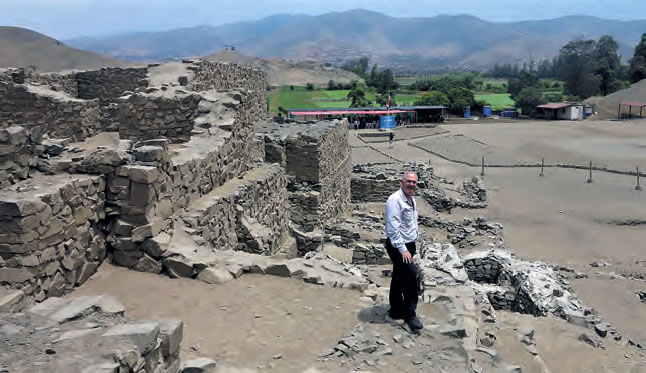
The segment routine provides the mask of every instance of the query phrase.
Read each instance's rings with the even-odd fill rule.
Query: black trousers
[[[386,242],[386,250],[393,264],[393,269],[389,295],[389,301],[391,308],[391,315],[398,315],[405,319],[416,316],[416,310],[418,301],[417,282],[417,266],[413,263],[404,263],[401,253],[391,243],[389,239]],[[416,247],[415,242],[405,243],[408,250],[412,257],[416,252]]]

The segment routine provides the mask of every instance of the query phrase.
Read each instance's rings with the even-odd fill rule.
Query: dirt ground
[[[568,266],[589,277],[570,280],[575,292],[585,305],[592,307],[626,339],[646,341],[646,304],[639,302],[634,292],[646,290],[646,282],[635,279],[635,275],[646,275],[645,225],[616,225],[621,221],[646,219],[646,191],[636,191],[634,177],[595,171],[593,183],[586,183],[587,171],[549,168],[541,178],[536,168],[489,168],[484,177],[488,195],[488,208],[476,211],[454,210],[453,217],[482,215],[503,225],[506,246],[521,258]],[[293,279],[248,275],[220,286],[209,285],[195,280],[167,278],[104,265],[96,275],[72,295],[107,293],[116,296],[127,308],[127,315],[138,319],[161,318],[181,318],[186,324],[182,357],[205,356],[214,358],[222,365],[278,372],[301,372],[310,367],[322,367],[316,358],[335,345],[339,338],[359,322],[359,315],[366,306],[359,298],[361,293],[306,284]],[[564,155],[580,159],[597,156],[614,165],[623,167],[646,158],[646,122],[616,123],[527,122],[519,124],[473,124],[445,125],[438,127],[454,134],[464,134],[495,149],[514,147],[516,154],[539,154],[536,149],[547,146],[554,159]],[[626,347],[609,339],[603,340],[604,349],[594,348],[578,341],[578,336],[586,330],[553,317],[541,318],[499,311],[496,325],[498,338],[495,346],[506,359],[524,366],[523,372],[542,372],[518,338],[519,328],[530,324],[535,330],[536,347],[550,372],[646,372],[646,359],[642,350]],[[386,143],[364,143],[351,133],[350,139],[353,150],[352,163],[409,161],[432,162],[436,174],[456,181],[456,185],[480,173],[480,169],[451,162],[409,145],[408,141],[420,140],[420,130],[399,129],[393,149]],[[400,360],[393,365],[374,367],[365,370],[389,372],[410,371]],[[604,260],[610,265],[596,268],[589,264]],[[427,317],[440,320],[433,310],[427,310]],[[337,366],[338,371],[348,371],[354,368]],[[469,148],[458,150],[470,157]],[[370,208],[381,209],[381,204],[370,204]],[[429,137],[439,132],[434,128]],[[429,213],[429,205],[421,213]]]
[[[151,319],[174,318],[183,320],[185,327],[181,353],[182,359],[208,356],[216,360],[221,365],[258,370],[272,369],[276,372],[302,372],[315,363],[317,357],[334,346],[344,332],[359,322],[357,318],[362,306],[359,300],[359,292],[307,284],[299,280],[257,275],[246,275],[236,280],[217,286],[190,279],[171,279],[163,276],[137,272],[104,264],[90,280],[70,296],[75,296],[105,293],[115,296],[127,309],[126,316],[142,320]]]

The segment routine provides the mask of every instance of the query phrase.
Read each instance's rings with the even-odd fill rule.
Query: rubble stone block
[[[161,350],[164,357],[171,356],[179,352],[183,336],[183,330],[184,328],[183,321],[175,319],[167,319],[163,320],[159,320],[158,323],[160,327],[160,335],[162,340],[161,345]]]
[[[188,277],[192,277],[193,273],[193,266],[187,263],[183,258],[177,257],[169,257],[163,260],[164,267],[168,273],[170,277],[175,278]]]
[[[220,285],[225,283],[234,279],[233,275],[225,268],[207,268],[202,270],[197,277],[198,280],[211,284],[215,284]]]
[[[182,368],[182,373],[215,373],[216,365],[216,361],[206,358],[199,358],[195,359],[189,360],[185,363],[183,370]]]
[[[134,324],[118,325],[113,327],[103,334],[102,337],[111,338],[116,338],[128,342],[135,346],[143,356],[154,348],[160,329],[156,323],[144,323],[142,324]]]

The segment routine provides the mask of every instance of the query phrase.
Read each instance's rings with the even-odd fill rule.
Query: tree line
[[[560,49],[559,55],[550,60],[542,60],[536,63],[523,64],[522,68],[517,64],[513,65],[509,64],[495,65],[487,75],[494,77],[508,78],[508,91],[516,101],[519,94],[523,100],[531,96],[537,102],[538,93],[542,88],[539,83],[541,78],[554,78],[562,80],[564,84],[563,92],[569,99],[578,100],[597,95],[607,95],[623,88],[629,83],[634,83],[646,77],[646,32],[640,42],[635,48],[635,52],[628,65],[623,65],[618,53],[619,45],[611,36],[603,36],[598,40],[577,40],[568,43]],[[520,94],[525,88],[533,89]]]

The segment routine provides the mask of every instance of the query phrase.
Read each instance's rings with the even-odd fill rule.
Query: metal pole
[[[485,174],[485,165],[484,156],[482,156],[482,161],[481,176],[484,176]]]
[[[637,184],[635,188],[635,190],[642,190],[642,186],[640,184],[640,178],[639,167],[636,167],[636,170]]]
[[[542,176],[540,177],[544,176],[544,157],[542,158],[541,167],[541,171],[539,175],[540,176]]]
[[[589,168],[589,180],[588,178],[587,183],[591,183],[593,182],[592,175],[592,161],[590,161]]]

